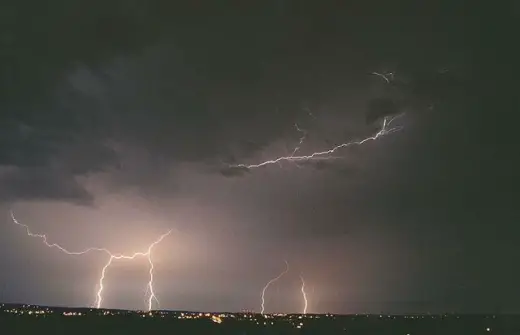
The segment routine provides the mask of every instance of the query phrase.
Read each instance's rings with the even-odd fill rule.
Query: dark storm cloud
[[[315,106],[327,101],[340,82],[347,91],[357,79],[368,75],[371,64],[378,63],[378,51],[385,50],[384,42],[367,55],[352,52],[338,44],[342,32],[350,32],[347,39],[341,38],[342,44],[360,47],[372,33],[353,29],[359,21],[342,19],[337,8],[326,6],[315,12],[309,5],[286,2],[281,10],[274,2],[235,8],[155,4],[139,5],[134,2],[115,1],[108,4],[64,3],[50,9],[51,16],[38,16],[38,4],[30,12],[18,4],[6,11],[8,18],[8,66],[2,79],[8,89],[3,91],[0,151],[0,165],[40,168],[39,177],[46,171],[54,171],[56,163],[63,175],[64,188],[75,183],[75,177],[103,170],[118,171],[113,182],[120,185],[156,187],[163,185],[161,175],[167,174],[169,165],[185,162],[195,162],[213,165],[220,161],[227,163],[241,162],[266,149],[274,141],[287,139],[294,131],[293,122],[316,117],[302,108],[302,101]],[[358,113],[365,113],[369,123],[378,118],[397,113],[402,103],[398,99],[392,97],[370,102]],[[247,174],[245,169],[222,169],[219,174],[228,177]],[[123,143],[129,150],[113,151],[107,142]],[[319,170],[335,170],[322,162],[307,162]],[[411,95],[427,92],[430,84],[414,85],[427,88],[413,89]],[[314,17],[315,21],[298,19],[300,11]],[[375,16],[364,19],[375,25],[381,19]],[[330,146],[340,142],[325,138],[325,145]],[[403,48],[409,41],[405,39],[394,42]],[[320,47],[334,52],[315,53]],[[224,20],[213,14],[218,9]],[[201,28],[200,21],[213,29]],[[38,197],[45,192],[42,184]],[[296,142],[300,134],[291,135]],[[54,195],[61,187],[49,193]],[[30,26],[21,22],[33,22]],[[333,28],[327,22],[335,22]]]
[[[20,200],[24,201],[39,200],[66,201],[82,205],[92,205],[93,197],[75,180],[73,175],[66,171],[52,170],[48,168],[38,167],[34,168],[1,168],[0,177],[0,202],[10,202]]]
[[[318,171],[335,171],[339,170],[342,165],[343,165],[340,159],[336,159],[332,158],[333,159],[326,159],[306,160],[298,161],[291,163],[301,168],[305,167],[314,169]]]
[[[488,222],[497,221],[490,217],[497,215],[492,208],[506,208],[511,200],[511,194],[517,191],[518,179],[513,172],[519,161],[508,158],[512,143],[509,136],[514,130],[491,115],[516,119],[507,98],[509,84],[495,64],[479,63],[473,61],[441,71],[418,71],[405,82],[398,83],[409,96],[405,103],[416,111],[428,109],[431,113],[418,113],[422,117],[404,131],[415,139],[406,145],[407,154],[391,169],[397,171],[397,178],[389,178],[385,172],[359,196],[364,199],[370,198],[373,208],[378,208],[392,217],[399,213],[404,217],[413,218],[421,217],[433,219],[439,227],[454,225],[459,229],[479,226],[479,229],[491,229]],[[476,236],[480,234],[471,228],[468,234]],[[502,222],[506,228],[508,223]]]
[[[103,125],[99,119],[99,107],[86,99],[78,101],[76,92],[64,83],[63,77],[78,63],[94,67],[119,54],[140,49],[145,43],[140,33],[145,31],[145,26],[137,29],[141,15],[146,12],[143,8],[137,9],[129,2],[113,2],[109,4],[59,1],[46,6],[35,3],[28,6],[20,2],[2,5],[3,30],[2,67],[0,81],[3,88],[0,92],[0,107],[2,114],[0,124],[0,167],[16,168],[16,172],[11,172],[2,176],[2,199],[42,199],[49,198],[85,202],[91,198],[75,180],[75,176],[97,171],[113,160],[113,155],[104,144],[100,135]],[[79,103],[75,105],[65,104],[74,98]],[[44,11],[48,14],[40,15]]]
[[[404,112],[419,114],[423,114],[427,110],[431,110],[443,103],[449,103],[452,98],[460,98],[460,95],[468,85],[470,79],[463,66],[459,66],[448,69],[443,67],[440,71],[434,67],[427,68],[420,71],[399,73],[393,75],[391,80],[384,87],[384,96],[371,99],[367,104],[366,108],[365,119],[367,124],[372,124],[376,121],[388,116],[394,116]]]
[[[2,55],[6,61],[1,63],[4,68],[2,82],[7,90],[2,90],[3,102],[8,101],[17,106],[22,102],[30,105],[45,99],[47,92],[73,62],[84,62],[91,66],[96,66],[110,58],[120,54],[137,50],[148,43],[153,37],[150,30],[152,26],[143,24],[140,19],[147,14],[146,6],[138,8],[130,2],[116,1],[110,3],[75,1],[76,2],[58,1],[49,4],[33,3],[29,6],[21,2],[12,3],[3,5],[3,29],[5,45]],[[44,11],[48,14],[44,16],[39,14]]]
[[[249,168],[240,166],[238,167],[226,167],[221,169],[220,172],[223,176],[228,177],[234,177],[243,176],[251,172]]]
[[[312,166],[318,171],[326,172],[330,174],[335,177],[350,179],[354,178],[362,172],[363,168],[361,164],[353,162],[343,162],[340,160],[336,160],[325,160],[317,161],[313,163],[308,163],[308,165]]]
[[[2,188],[1,200],[14,200],[18,199],[29,200],[35,199],[44,200],[47,194],[50,199],[68,200],[85,204],[90,202],[91,197],[76,180],[76,176],[92,173],[99,171],[114,160],[113,152],[105,145],[90,135],[85,135],[83,130],[70,121],[70,117],[80,116],[71,114],[67,116],[60,114],[59,110],[48,109],[44,117],[37,115],[31,118],[23,118],[23,121],[8,117],[0,126],[0,168],[9,171],[2,174],[1,182]],[[80,117],[77,122],[82,122]]]
[[[222,293],[215,281],[235,282],[220,274],[226,252],[248,259],[242,270],[262,279],[267,273],[250,263],[253,258],[302,248],[302,262],[327,278],[317,284],[333,289],[368,290],[364,300],[409,300],[426,292],[443,297],[455,277],[461,282],[477,282],[479,287],[504,287],[513,292],[518,278],[510,268],[516,254],[515,233],[518,165],[511,157],[516,150],[516,121],[504,92],[516,90],[513,82],[501,90],[492,86],[504,82],[511,70],[501,61],[483,69],[477,63],[484,58],[493,58],[496,48],[484,46],[491,39],[482,15],[474,15],[476,8],[435,1],[409,6],[381,1],[360,4],[294,1],[211,3],[117,1],[78,1],[36,2],[30,6],[19,0],[2,18],[7,26],[1,64],[0,117],[0,201],[33,200],[62,200],[90,206],[96,194],[88,194],[79,181],[96,172],[108,172],[92,183],[101,182],[112,191],[105,203],[110,223],[117,232],[106,239],[121,240],[119,232],[134,217],[133,210],[157,213],[171,226],[184,225],[218,233],[179,252],[177,243],[172,243],[172,254],[192,263],[192,254],[206,248],[220,270],[209,283],[194,264],[195,278],[203,278],[199,285],[176,277],[176,292],[165,287],[174,302],[162,306],[178,306],[178,292],[188,287],[208,302]],[[222,168],[228,164],[253,163],[286,154],[293,150],[302,134],[294,129],[295,122],[308,133],[301,155],[376,133],[381,118],[405,111],[404,130],[358,147],[354,146],[337,153],[342,159],[301,161],[258,169]],[[396,71],[390,85],[369,73]],[[131,197],[117,188],[137,187],[143,192]],[[2,254],[13,255],[11,243],[2,243]],[[20,275],[31,277],[33,268],[18,267]],[[60,282],[52,270],[44,282]],[[223,246],[213,241],[220,236],[230,237]],[[314,261],[303,258],[316,252],[323,255]],[[2,299],[20,298],[9,289]],[[202,309],[223,309],[213,301]],[[497,283],[495,278],[510,278],[508,285]],[[249,281],[253,293],[263,284]],[[92,230],[86,221],[106,222],[88,219],[77,224]],[[397,293],[389,283],[407,287]],[[336,294],[334,300],[349,301],[344,294]],[[346,236],[331,246],[331,237]],[[344,284],[358,275],[359,284]],[[246,291],[235,287],[233,294],[240,295]],[[54,222],[53,209],[45,219]],[[170,283],[169,272],[159,275]],[[56,292],[49,289],[48,295],[58,299]],[[451,307],[437,298],[444,310]],[[374,294],[378,285],[386,289]],[[243,300],[232,308],[243,308]],[[152,225],[156,218],[144,219]],[[95,213],[106,214],[100,207]]]
[[[398,104],[398,103],[389,98],[379,98],[371,100],[368,104],[366,115],[366,124],[372,124],[377,120],[383,118],[387,116],[396,115],[400,113],[401,109]]]

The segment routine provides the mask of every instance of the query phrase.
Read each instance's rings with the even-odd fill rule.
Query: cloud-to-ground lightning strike
[[[147,285],[147,290],[150,294],[147,303],[148,312],[152,309],[153,301],[154,300],[159,303],[154,291],[153,284],[153,273],[154,267],[151,256],[153,248],[166,237],[171,234],[172,230],[170,230],[161,236],[149,246],[146,252],[137,252],[130,255],[119,254],[115,254],[104,248],[96,248],[94,247],[86,249],[82,251],[70,251],[55,243],[49,243],[46,234],[33,234],[28,226],[19,222],[15,217],[13,211],[10,211],[11,217],[14,223],[25,228],[27,235],[33,237],[37,237],[41,239],[48,248],[57,248],[62,252],[69,255],[82,255],[94,251],[99,251],[104,252],[109,255],[109,259],[103,268],[98,283],[98,289],[96,293],[95,306],[96,308],[100,308],[103,299],[102,294],[104,288],[103,283],[105,276],[107,270],[112,263],[112,261],[121,259],[132,260],[138,257],[147,257],[150,266],[149,271],[149,281]]]
[[[102,293],[104,289],[103,283],[108,267],[111,265],[113,260],[125,259],[126,260],[132,260],[139,256],[147,257],[150,265],[149,272],[149,281],[147,285],[147,289],[150,293],[148,301],[148,311],[152,310],[152,303],[154,299],[158,304],[158,300],[155,295],[153,287],[153,272],[154,268],[151,256],[152,249],[159,243],[167,236],[173,231],[169,230],[168,232],[162,235],[155,241],[149,246],[146,252],[137,252],[131,255],[115,254],[109,253],[110,257],[108,262],[104,266],[100,277],[98,286],[98,290],[96,294],[96,303],[95,301],[96,308],[100,308],[102,301]]]
[[[303,276],[304,275],[300,275],[300,279],[302,284],[301,286],[301,290],[304,301],[304,303],[303,314],[307,314],[307,310],[308,304],[307,296],[305,290],[305,282]]]
[[[262,291],[261,298],[261,313],[263,316],[265,309],[265,293],[269,286],[278,280],[289,271],[289,265],[287,261],[285,261],[286,267],[284,271],[282,272],[276,277],[270,280],[264,287]]]
[[[340,144],[330,149],[313,153],[308,155],[301,155],[297,156],[293,155],[279,157],[275,159],[267,160],[261,163],[246,165],[248,164],[239,164],[229,166],[232,168],[253,169],[268,165],[280,163],[284,161],[296,162],[319,159],[326,159],[337,158],[337,157],[326,157],[340,149],[355,145],[361,145],[369,141],[373,141],[382,137],[401,130],[403,126],[390,127],[391,123],[396,119],[405,114],[400,114],[395,116],[387,116],[383,118],[381,129],[374,135],[365,138],[361,140],[356,140]]]

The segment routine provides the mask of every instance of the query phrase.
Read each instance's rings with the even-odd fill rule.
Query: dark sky
[[[35,232],[46,233],[51,241],[74,251],[94,246],[124,253],[144,250],[159,235],[171,228],[174,233],[154,249],[157,294],[162,308],[206,310],[259,309],[261,288],[284,268],[284,258],[290,263],[290,272],[267,292],[266,311],[301,312],[299,273],[303,273],[308,289],[310,312],[520,311],[520,273],[516,256],[520,254],[518,196],[518,106],[512,98],[516,84],[510,65],[517,56],[508,48],[519,8],[463,4],[459,1],[319,1],[219,1],[209,5],[210,1],[19,1],[2,4],[0,111],[0,301],[76,306],[91,305],[100,272],[108,257],[102,252],[73,257],[46,247],[10,220],[9,209]],[[143,309],[148,268],[145,258],[132,262],[117,262],[106,275],[104,307]],[[334,152],[335,160],[275,164],[247,171],[227,168],[231,164],[252,164],[290,154],[301,136],[294,124],[308,133],[299,153],[307,154],[375,134],[388,113],[406,113],[394,122],[404,129],[366,144]],[[392,83],[369,73],[395,73]]]

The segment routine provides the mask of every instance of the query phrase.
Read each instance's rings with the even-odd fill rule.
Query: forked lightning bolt
[[[396,119],[405,114],[400,114],[396,116],[387,116],[383,118],[381,129],[375,134],[366,138],[343,143],[332,148],[323,151],[315,152],[309,155],[294,155],[299,148],[299,146],[294,150],[293,155],[279,157],[275,159],[267,160],[263,162],[249,165],[245,164],[230,165],[231,168],[253,169],[268,165],[280,163],[284,161],[297,162],[318,159],[333,159],[338,158],[328,156],[343,148],[356,145],[361,145],[369,141],[373,141],[382,137],[401,130],[403,126],[390,127],[391,123]]]
[[[95,306],[96,308],[100,308],[103,300],[102,295],[104,287],[103,283],[105,276],[107,270],[112,263],[112,261],[121,259],[132,260],[138,257],[147,257],[150,266],[149,271],[149,281],[147,285],[147,290],[150,294],[147,303],[148,312],[152,309],[153,301],[159,302],[155,294],[153,286],[153,275],[154,265],[151,258],[153,248],[172,232],[171,230],[161,236],[149,246],[146,252],[137,252],[130,255],[119,254],[115,254],[104,248],[89,248],[82,251],[70,251],[55,243],[49,243],[45,234],[35,234],[31,232],[28,226],[19,222],[15,217],[13,212],[11,211],[11,217],[14,223],[25,228],[27,235],[33,237],[37,237],[41,239],[48,248],[57,248],[62,252],[69,255],[82,255],[94,251],[98,251],[105,252],[110,258],[103,268],[98,283],[98,289],[96,293]]]
[[[295,127],[298,132],[302,133],[302,136],[300,137],[298,145],[295,147],[290,157],[294,156],[296,153],[300,148],[305,140],[307,135],[307,131],[303,130],[304,129],[299,128],[298,124],[295,124]]]
[[[101,308],[102,298],[102,293],[104,289],[103,283],[108,267],[111,265],[113,260],[125,259],[126,260],[132,260],[139,256],[147,257],[150,265],[149,272],[149,281],[147,285],[147,289],[150,293],[148,301],[148,311],[152,310],[152,303],[154,299],[158,304],[158,300],[155,295],[153,287],[153,270],[154,268],[151,256],[152,249],[159,243],[167,236],[171,234],[172,230],[171,230],[166,233],[162,235],[155,241],[149,246],[146,252],[137,252],[131,255],[113,254],[109,252],[110,257],[103,269],[99,280],[98,289],[96,296],[96,300],[95,304],[97,308]]]
[[[291,157],[292,157],[299,151],[305,140],[307,136],[307,131],[303,129],[302,129],[295,123],[294,125],[297,131],[302,134],[297,145],[293,150],[293,151],[290,156]],[[301,167],[299,164],[295,163],[298,168],[302,168]]]
[[[308,302],[307,297],[305,290],[305,282],[303,276],[304,275],[300,275],[300,279],[302,284],[301,286],[301,290],[304,301],[303,315],[307,313]]]
[[[270,280],[264,287],[262,291],[261,298],[261,313],[263,316],[265,309],[265,293],[269,286],[278,280],[289,271],[289,265],[287,261],[285,261],[286,267],[284,271],[282,272],[276,277]]]
[[[370,73],[377,76],[378,76],[382,78],[388,83],[390,83],[390,81],[394,79],[394,74],[393,72],[385,73],[386,74],[375,72]]]

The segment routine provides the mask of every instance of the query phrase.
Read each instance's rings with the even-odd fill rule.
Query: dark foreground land
[[[397,334],[401,335],[428,334],[456,335],[475,334],[520,334],[520,316],[512,315],[411,315],[407,316],[383,315],[352,315],[348,316],[326,315],[263,315],[244,313],[204,313],[172,311],[139,312],[131,311],[61,308],[21,305],[0,305],[0,334],[127,334],[297,334]]]

